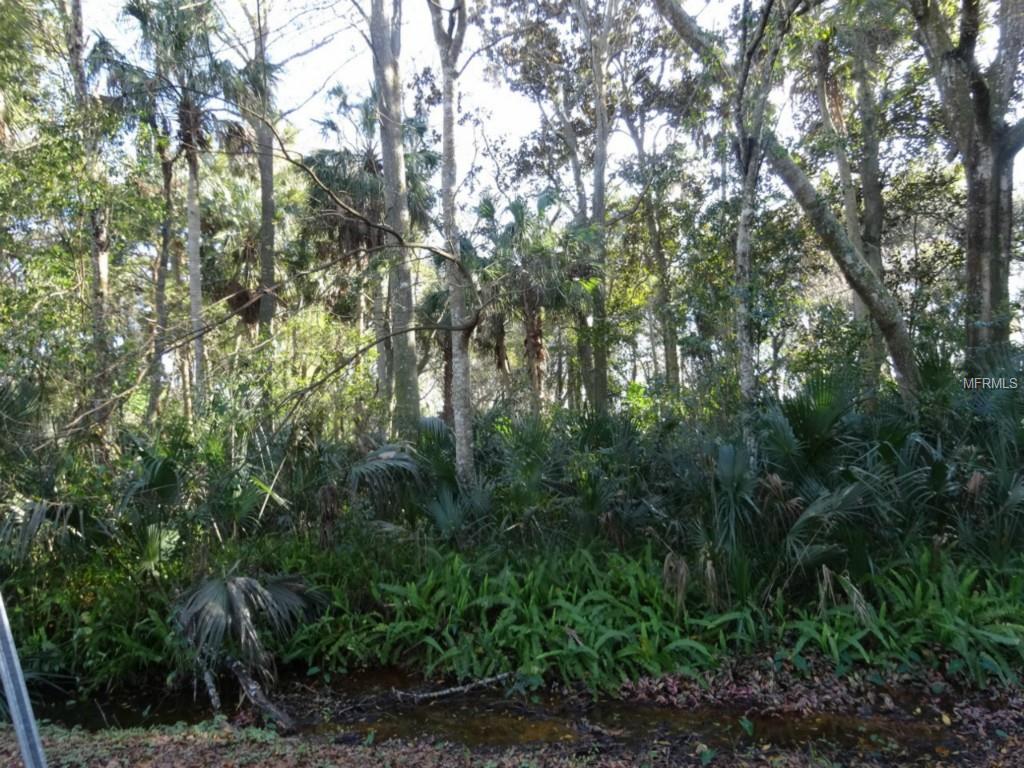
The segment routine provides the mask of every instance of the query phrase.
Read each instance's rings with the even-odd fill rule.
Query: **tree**
[[[218,76],[210,47],[209,36],[214,27],[213,10],[206,4],[178,4],[170,0],[131,0],[125,7],[125,13],[139,24],[143,51],[149,56],[153,69],[162,79],[162,92],[172,101],[171,108],[178,116],[178,136],[188,169],[186,205],[189,284],[189,311],[193,348],[192,366],[194,411],[199,416],[203,411],[205,396],[205,359],[201,246],[201,216],[199,200],[200,154],[208,146],[206,106],[216,91]]]
[[[91,237],[91,297],[92,329],[95,364],[92,421],[103,431],[112,409],[111,368],[112,364],[108,326],[109,276],[109,245],[107,213],[101,204],[94,202],[89,206],[87,216]],[[81,0],[67,0],[62,6],[69,67],[71,71],[75,101],[83,127],[82,141],[86,156],[87,180],[90,187],[89,194],[95,194],[95,187],[101,183],[99,135],[94,124],[96,117],[95,104],[88,90],[85,62],[85,44]]]
[[[964,0],[953,22],[959,27],[955,45],[949,30],[951,23],[940,4],[932,0],[906,0],[905,5],[915,21],[919,40],[940,97],[947,134],[963,163],[967,190],[966,231],[966,354],[974,363],[989,344],[1007,342],[1011,317],[1008,286],[1013,234],[1012,206],[1014,158],[1024,145],[1024,117],[1011,124],[1007,122],[1019,92],[1018,76],[1024,44],[1024,8],[1018,0],[1000,0],[997,12],[998,47],[990,65],[983,69],[977,58],[978,39],[985,21],[984,9],[997,4]]]
[[[451,319],[454,330],[450,332],[451,362],[451,400],[457,476],[460,484],[469,484],[474,476],[472,420],[472,393],[470,343],[472,331],[467,304],[467,282],[470,278],[464,262],[460,257],[460,238],[456,222],[455,189],[456,185],[455,94],[456,81],[460,73],[458,66],[467,24],[466,4],[464,0],[454,0],[454,4],[447,12],[447,24],[439,0],[426,0],[430,11],[434,37],[441,60],[442,84],[442,207],[443,227],[447,250],[452,256],[452,261],[445,264]]]
[[[392,416],[392,432],[411,438],[419,428],[420,406],[415,342],[411,332],[414,306],[409,255],[403,243],[411,231],[403,138],[403,90],[399,61],[401,45],[402,0],[371,0],[370,24],[370,42],[373,56],[384,181],[385,215],[395,246],[389,276],[391,302],[394,396]]]
[[[141,124],[148,127],[153,151],[160,165],[162,214],[160,225],[160,242],[153,266],[153,302],[154,318],[149,365],[149,394],[144,423],[151,424],[158,414],[164,383],[164,361],[169,318],[167,283],[174,224],[174,166],[181,152],[172,152],[171,119],[168,115],[162,91],[166,75],[162,61],[154,61],[155,71],[151,73],[131,63],[105,39],[99,39],[90,57],[92,66],[105,68],[109,76],[108,107],[120,113],[128,125]]]

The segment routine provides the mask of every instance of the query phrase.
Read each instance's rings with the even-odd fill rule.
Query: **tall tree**
[[[455,330],[450,332],[451,363],[451,414],[455,441],[456,471],[460,483],[468,485],[474,478],[472,420],[472,395],[470,341],[472,332],[467,304],[467,284],[469,277],[460,253],[460,235],[457,227],[455,193],[457,178],[455,128],[456,82],[460,72],[458,66],[468,21],[465,0],[455,0],[444,19],[445,12],[437,0],[426,0],[430,12],[434,37],[441,61],[442,85],[442,204],[443,229],[448,251],[454,260],[445,265],[448,288],[451,323]]]
[[[92,421],[103,431],[112,408],[111,367],[108,308],[109,294],[109,243],[107,213],[99,202],[91,201],[88,206],[87,219],[90,232],[91,296],[92,329],[95,366],[93,390]],[[63,9],[66,44],[75,100],[83,130],[82,135],[87,168],[88,197],[93,197],[100,182],[100,146],[97,132],[93,123],[96,117],[93,101],[88,90],[85,62],[85,43],[81,0],[66,0]]]
[[[188,270],[189,274],[189,313],[193,342],[192,379],[192,409],[197,416],[203,413],[206,386],[201,247],[201,218],[199,195],[201,154],[207,146],[206,127],[206,107],[216,90],[218,78],[210,46],[210,35],[215,23],[213,12],[208,4],[179,4],[171,0],[131,0],[125,7],[125,14],[135,20],[140,27],[142,48],[152,61],[154,70],[163,77],[163,90],[178,118],[178,136],[188,169],[186,205]]]
[[[905,4],[914,19],[920,42],[939,93],[946,129],[964,167],[967,191],[966,254],[966,353],[972,360],[990,344],[1008,341],[1011,316],[1008,291],[1013,232],[1012,217],[1013,160],[1024,145],[1024,117],[1010,125],[1013,105],[1020,102],[1018,76],[1024,44],[1024,7],[1019,0],[1000,0],[997,10],[998,45],[990,65],[983,68],[977,58],[978,41],[985,18],[984,9],[996,7],[997,3],[963,0],[954,19],[948,18],[943,5],[933,0],[906,0]],[[955,23],[958,28],[956,43],[949,29]]]
[[[271,3],[267,0],[256,0],[252,8],[247,0],[242,0],[239,5],[249,28],[243,33],[235,32],[227,18],[222,19],[219,35],[244,62],[239,72],[229,71],[225,79],[225,94],[238,108],[242,118],[250,125],[255,136],[255,150],[260,187],[259,272],[259,336],[264,342],[270,338],[277,300],[274,290],[275,276],[276,206],[274,172],[274,152],[277,116],[273,97],[278,67],[270,60],[269,47],[271,31],[269,21]]]
[[[411,231],[403,136],[403,88],[400,69],[402,0],[371,0],[370,24],[370,42],[373,56],[384,181],[385,215],[388,226],[402,239],[408,238]],[[418,377],[415,344],[411,329],[414,309],[412,279],[408,249],[396,241],[389,276],[391,302],[394,404],[392,414],[392,431],[402,436],[413,436],[418,429],[420,413]]]

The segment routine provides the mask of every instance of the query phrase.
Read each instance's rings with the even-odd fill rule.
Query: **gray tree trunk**
[[[90,237],[90,304],[95,365],[91,421],[103,432],[112,409],[111,363],[108,308],[109,294],[109,246],[106,214],[101,205],[91,204],[87,213]],[[84,59],[84,32],[81,0],[71,0],[65,10],[65,29],[70,68],[74,85],[75,100],[83,123],[83,143],[85,147],[89,189],[86,194],[91,197],[97,193],[95,188],[100,182],[99,144],[90,127],[90,98],[88,93]]]
[[[173,162],[170,152],[170,136],[161,135],[156,138],[159,146],[162,181],[163,219],[161,225],[161,238],[160,249],[154,270],[154,306],[155,322],[153,332],[152,358],[150,364],[150,390],[145,422],[149,424],[157,417],[164,379],[164,358],[166,342],[166,332],[169,318],[166,297],[166,287],[169,265],[172,235],[173,217]]]
[[[392,382],[392,351],[387,298],[384,283],[385,277],[378,276],[373,280],[372,309],[372,316],[374,332],[377,339],[376,348],[377,354],[376,365],[379,389],[378,395],[386,407],[390,408],[393,387]]]
[[[755,210],[760,161],[759,152],[756,144],[751,144],[752,154],[745,158],[745,168],[741,168],[742,173],[740,207],[737,223],[735,245],[735,289],[737,296],[735,314],[741,406],[740,423],[744,442],[752,460],[756,450],[756,440],[754,430],[754,409],[757,398],[756,351],[752,320],[752,228]]]
[[[186,202],[187,224],[187,251],[188,255],[190,324],[193,335],[192,386],[193,397],[192,401],[193,413],[197,418],[202,416],[205,403],[205,357],[201,260],[201,226],[199,200],[199,162],[198,151],[195,146],[188,146],[185,151],[188,168],[188,177]]]
[[[260,114],[254,120],[257,145],[257,163],[260,180],[261,206],[259,241],[260,276],[259,335],[261,340],[268,340],[272,334],[272,325],[276,307],[275,282],[275,227],[276,205],[274,186],[274,132],[272,124],[270,86],[266,73],[270,64],[267,51],[268,28],[263,17],[254,17],[254,27],[256,62],[264,73],[259,95]]]
[[[401,0],[371,0],[370,34],[377,91],[383,167],[386,216],[387,224],[404,240],[411,232],[404,156],[402,86],[399,63],[401,44]],[[411,269],[407,250],[398,244],[393,253],[389,276],[391,304],[394,396],[392,415],[392,432],[403,437],[413,438],[419,427],[420,409],[415,341],[411,330],[414,307]]]
[[[460,252],[460,239],[456,222],[455,190],[457,179],[455,148],[455,85],[458,75],[457,67],[467,23],[466,3],[458,0],[449,12],[448,25],[444,24],[441,6],[434,0],[426,0],[431,16],[434,36],[442,64],[442,209],[444,233],[448,251],[455,261],[444,266],[448,285],[450,316],[454,330],[448,335],[451,354],[451,415],[455,446],[455,463],[458,482],[465,486],[473,482],[475,475],[473,452],[471,363],[470,352],[471,329],[467,327],[471,319],[467,310],[467,283],[470,278],[465,274]]]
[[[611,129],[607,92],[606,71],[609,53],[608,49],[611,30],[619,15],[619,0],[605,0],[599,28],[594,27],[588,3],[577,0],[573,5],[577,21],[588,38],[589,43],[595,126],[592,179],[591,226],[595,231],[596,243],[594,247],[599,279],[593,298],[593,324],[590,329],[593,364],[588,395],[592,406],[598,412],[608,411],[610,329],[606,309],[606,212],[608,145]]]
[[[822,124],[837,166],[842,197],[844,221],[850,243],[881,278],[882,272],[880,249],[880,220],[872,219],[870,223],[871,232],[878,235],[872,244],[872,258],[868,258],[867,248],[863,239],[861,218],[851,166],[845,143],[848,136],[837,125],[832,113],[837,107],[833,98],[830,61],[830,47],[828,41],[818,41],[814,48],[815,92]],[[877,139],[875,132],[875,105],[871,94],[869,77],[864,62],[857,56],[853,67],[864,71],[859,78],[858,103],[865,135],[864,159],[860,170],[866,209],[869,189],[878,196],[871,198],[872,216],[881,216],[881,192],[878,174]],[[869,328],[869,335],[864,354],[864,385],[871,394],[877,390],[879,371],[884,350],[879,354],[880,336],[865,303],[854,291],[854,314],[859,323]],[[868,215],[865,209],[864,230],[868,227]]]
[[[884,219],[884,208],[879,159],[879,106],[875,95],[872,71],[868,68],[876,65],[875,50],[864,41],[867,36],[863,31],[859,31],[853,69],[857,87],[858,110],[861,122],[862,154],[860,169],[863,212],[861,239],[864,259],[880,278],[884,277],[881,242]],[[885,342],[877,325],[872,320],[870,344],[866,364],[866,382],[869,388],[876,390],[879,372],[886,360]]]

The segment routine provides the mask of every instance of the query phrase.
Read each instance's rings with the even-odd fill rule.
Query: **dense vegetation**
[[[300,149],[285,64],[309,52],[276,51],[287,25],[258,3],[239,16],[220,4],[130,0],[122,10],[127,39],[109,39],[84,28],[81,1],[12,0],[0,10],[0,576],[25,667],[37,678],[84,689],[204,683],[212,699],[232,671],[270,682],[281,668],[323,680],[360,666],[393,665],[465,681],[511,672],[517,686],[581,682],[604,691],[641,676],[707,670],[739,655],[766,654],[801,669],[823,656],[838,668],[935,668],[970,685],[1015,684],[1024,666],[1024,399],[1015,279],[1021,229],[1013,220],[1013,158],[1024,143],[1021,89],[1024,20],[1016,3],[741,2],[709,33],[676,0],[575,2],[415,2],[438,65],[403,81],[392,4],[374,0],[351,18],[373,50],[372,68],[344,67],[324,103],[322,148]],[[468,77],[536,106],[538,121],[521,138],[496,137],[465,85]],[[965,387],[980,375],[1001,386]]]

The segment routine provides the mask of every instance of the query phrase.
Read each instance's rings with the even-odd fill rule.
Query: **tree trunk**
[[[576,311],[576,320],[577,354],[579,362],[578,374],[580,384],[589,404],[594,408],[594,364],[593,347],[591,341],[592,331],[585,313],[581,311]]]
[[[736,324],[737,348],[739,358],[740,422],[744,445],[752,462],[756,453],[756,439],[754,429],[754,410],[757,397],[757,387],[755,365],[756,350],[752,322],[752,229],[760,162],[758,143],[754,142],[747,145],[752,148],[744,163],[739,214],[737,222],[735,249],[735,288],[737,296],[735,320]]]
[[[102,207],[93,203],[89,207],[87,218],[89,223],[91,276],[90,281],[90,304],[95,368],[93,382],[92,421],[103,433],[112,408],[111,365],[108,310],[109,290],[109,247],[106,214]],[[94,196],[101,181],[99,150],[98,142],[90,127],[90,98],[88,93],[84,59],[84,32],[81,0],[70,0],[65,10],[65,32],[76,103],[83,123],[83,140],[87,170],[87,198]]]
[[[275,227],[276,205],[274,186],[274,131],[272,123],[270,86],[268,72],[270,65],[267,49],[269,31],[265,16],[266,10],[257,3],[257,16],[250,16],[250,24],[253,28],[255,48],[255,61],[262,76],[257,86],[260,115],[253,115],[257,145],[257,163],[260,180],[261,202],[259,241],[260,281],[261,296],[259,307],[259,337],[261,341],[268,341],[272,334],[272,324],[276,306],[276,296],[273,291],[275,284]]]
[[[271,126],[265,122],[270,116],[266,117],[257,123],[256,132],[261,195],[260,245],[259,249],[260,267],[260,283],[261,295],[259,309],[259,336],[261,340],[268,340],[272,333],[272,324],[276,306],[275,281],[275,221],[276,209],[273,160],[274,136]]]
[[[450,428],[454,428],[453,381],[453,366],[452,333],[440,332],[439,336],[442,349],[443,364],[442,381],[442,392],[443,396],[442,409],[442,418]]]
[[[524,328],[524,346],[528,377],[530,385],[531,397],[531,409],[534,414],[540,413],[544,399],[545,370],[546,352],[544,343],[543,316],[543,308],[532,297],[524,301],[523,306]]]
[[[151,424],[158,414],[164,379],[164,369],[163,365],[168,319],[168,310],[166,298],[166,286],[169,264],[172,235],[173,217],[173,161],[171,157],[169,145],[169,136],[157,136],[160,156],[162,179],[163,220],[161,226],[161,241],[159,254],[154,268],[154,303],[155,323],[153,331],[153,345],[150,366],[150,389],[145,424]]]
[[[675,313],[671,297],[669,268],[662,241],[660,228],[657,223],[653,206],[648,201],[644,206],[648,232],[651,239],[653,259],[658,283],[656,293],[657,305],[656,312],[665,362],[665,380],[670,394],[678,394],[680,387],[680,368],[678,350],[678,337],[675,319]]]
[[[392,5],[384,0],[371,0],[370,37],[373,51],[375,79],[378,95],[378,109],[383,167],[386,216],[387,224],[402,238],[408,238],[410,229],[403,136],[402,84],[399,65],[401,41],[401,0]],[[397,244],[391,259],[390,278],[391,316],[394,335],[392,339],[393,358],[394,404],[392,415],[392,433],[407,438],[413,437],[419,428],[420,407],[415,342],[411,331],[414,307],[411,269],[407,251],[401,244]]]
[[[197,418],[202,416],[205,403],[205,369],[201,258],[201,228],[199,198],[199,161],[198,152],[195,146],[188,146],[185,151],[188,167],[187,204],[187,242],[189,277],[190,322],[193,335],[193,412]]]
[[[393,386],[392,381],[392,350],[388,312],[388,304],[384,286],[384,277],[377,275],[373,282],[372,315],[374,331],[377,340],[376,347],[377,354],[376,365],[378,381],[378,395],[388,411],[390,411]]]
[[[591,68],[594,96],[595,132],[594,138],[591,224],[596,230],[596,258],[599,281],[593,296],[593,322],[591,337],[593,356],[590,399],[592,407],[599,412],[607,412],[609,379],[608,362],[611,336],[606,307],[606,207],[608,145],[611,129],[606,90],[606,67],[608,55],[608,39],[612,23],[617,13],[617,4],[611,1],[606,4],[601,29],[590,34]],[[580,2],[577,7],[577,14],[587,29],[591,25],[587,4]]]
[[[470,345],[471,329],[465,328],[471,321],[466,305],[469,276],[465,273],[460,251],[460,239],[456,222],[455,190],[457,179],[455,148],[455,83],[458,76],[457,66],[467,23],[466,2],[456,2],[450,12],[447,26],[443,23],[441,6],[434,0],[427,0],[435,40],[442,63],[442,205],[443,227],[448,251],[456,262],[445,264],[451,321],[455,330],[450,332],[448,345],[451,352],[450,416],[454,435],[457,479],[464,486],[473,482],[475,475],[473,452],[471,358]]]
[[[858,109],[861,122],[862,157],[860,167],[863,212],[861,238],[864,259],[881,280],[884,276],[881,241],[884,221],[884,208],[879,159],[879,135],[878,128],[879,110],[869,65],[876,67],[875,50],[860,42],[865,35],[859,32],[853,67],[857,88]],[[865,383],[869,392],[877,391],[879,373],[886,360],[885,342],[877,325],[871,320],[871,336],[867,352]]]
[[[1010,126],[1007,122],[1024,46],[1024,13],[1019,0],[1001,0],[996,20],[998,27],[998,46],[991,64],[983,69],[974,56],[982,22],[981,3],[961,3],[958,16],[960,35],[954,47],[940,4],[926,0],[909,0],[906,4],[915,20],[918,40],[925,54],[940,96],[948,135],[953,139],[964,166],[967,190],[966,276],[965,297],[966,351],[969,366],[976,366],[988,345],[1008,341],[1011,315],[1008,299],[1008,280],[1012,241],[1012,207],[1009,195],[1013,182],[1003,177],[1012,174],[1013,158],[1024,144],[1024,118]]]

